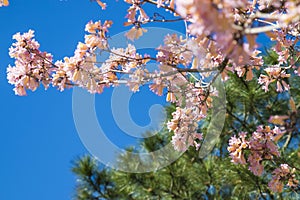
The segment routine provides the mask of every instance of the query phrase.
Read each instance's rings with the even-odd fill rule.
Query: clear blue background
[[[7,83],[6,74],[6,69],[9,64],[14,65],[14,61],[8,56],[8,49],[13,41],[11,36],[17,32],[23,33],[31,29],[35,30],[35,37],[41,46],[40,50],[52,53],[55,60],[63,59],[64,56],[72,56],[79,40],[83,42],[85,25],[89,20],[109,19],[114,21],[110,36],[129,29],[122,26],[128,5],[123,2],[108,1],[108,9],[103,12],[96,2],[91,2],[87,0],[68,0],[64,1],[56,0],[45,0],[41,1],[31,0],[11,0],[9,6],[0,8],[0,91],[1,95],[0,106],[0,122],[1,126],[0,139],[0,200],[60,200],[71,199],[75,188],[75,176],[70,172],[71,162],[79,156],[88,153],[78,137],[72,117],[72,89],[61,92],[52,87],[46,91],[41,87],[35,93],[29,92],[26,97],[16,96],[13,91],[13,86]],[[101,124],[112,141],[119,146],[123,147],[135,144],[137,140],[121,133],[119,128],[114,124],[110,111],[110,97],[111,91],[107,90],[104,94],[96,96],[97,106],[97,113],[102,119]],[[144,89],[142,93],[136,95],[130,105],[132,117],[140,126],[149,123],[148,110],[151,105],[155,103],[165,104],[164,98],[159,98]],[[181,23],[181,28],[173,24],[164,24],[164,27],[172,28],[182,32],[184,28]],[[150,14],[156,11],[152,7]]]

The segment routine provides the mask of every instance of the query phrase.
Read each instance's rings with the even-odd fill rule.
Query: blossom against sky
[[[112,7],[113,1],[105,12],[96,2],[67,0],[48,0],[38,1],[32,0],[24,1],[17,0],[9,2],[9,6],[0,8],[0,56],[0,68],[1,114],[0,153],[1,157],[0,178],[0,199],[10,200],[29,199],[57,200],[64,199],[70,199],[75,186],[74,176],[70,173],[71,160],[82,154],[87,153],[78,136],[74,124],[72,114],[72,90],[68,90],[62,93],[51,87],[46,93],[42,87],[34,93],[29,92],[27,97],[16,96],[11,85],[7,82],[6,71],[8,65],[14,63],[8,54],[8,50],[13,42],[12,35],[18,32],[24,33],[31,29],[35,30],[35,35],[40,44],[43,51],[51,52],[56,60],[73,54],[78,42],[84,39],[84,27],[89,20],[109,19],[114,20],[115,30],[112,34],[117,33],[123,22],[119,17],[125,14],[126,6],[119,2],[117,7]],[[99,100],[107,98],[103,95]]]

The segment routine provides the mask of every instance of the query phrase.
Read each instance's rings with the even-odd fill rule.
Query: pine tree
[[[229,73],[230,79],[225,83],[226,93],[226,121],[221,135],[212,152],[204,158],[199,158],[197,150],[191,148],[187,151],[176,161],[170,165],[158,171],[147,173],[128,173],[107,169],[97,163],[93,158],[86,156],[77,160],[72,171],[78,176],[78,182],[76,196],[77,200],[126,199],[142,200],[149,199],[162,199],[167,200],[176,199],[180,200],[209,199],[300,199],[300,188],[285,188],[282,193],[273,193],[268,186],[272,173],[265,173],[260,177],[254,176],[247,166],[232,164],[227,149],[228,141],[231,136],[242,131],[253,132],[258,125],[270,125],[269,116],[280,115],[292,115],[294,120],[284,122],[287,132],[278,143],[280,147],[282,161],[298,169],[300,168],[299,127],[299,114],[298,107],[291,105],[290,96],[298,103],[300,99],[300,80],[295,78],[289,78],[292,82],[290,92],[280,93],[275,92],[275,85],[271,85],[269,91],[265,92],[257,82],[257,77],[249,82],[235,73]],[[160,148],[170,141],[170,136],[166,128],[155,135],[142,141],[141,146],[145,151],[150,152]],[[278,56],[272,51],[268,51],[264,59],[266,64],[276,64]],[[205,135],[208,129],[210,118],[208,116],[199,128]],[[126,164],[130,167],[129,157],[122,155],[120,164]],[[171,105],[166,108],[169,120],[175,107]],[[264,169],[274,169],[273,163],[267,163]],[[284,123],[280,121],[275,123]]]

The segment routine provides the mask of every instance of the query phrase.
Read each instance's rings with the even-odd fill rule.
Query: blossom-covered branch
[[[298,182],[295,178],[296,168],[292,167],[289,163],[275,162],[276,158],[280,158],[280,150],[277,143],[287,131],[290,134],[282,148],[286,148],[295,129],[294,117],[297,109],[290,90],[292,82],[291,78],[299,78],[300,72],[299,64],[300,54],[297,48],[300,32],[300,2],[291,0],[223,1],[201,0],[124,0],[129,6],[125,19],[124,26],[132,26],[126,34],[126,38],[133,41],[143,36],[147,30],[145,24],[155,22],[159,23],[184,21],[183,26],[186,30],[186,36],[166,35],[162,45],[157,47],[154,55],[146,54],[142,55],[132,43],[128,43],[127,48],[111,47],[108,41],[108,33],[113,21],[103,21],[89,22],[85,29],[87,33],[84,38],[84,42],[79,42],[73,56],[54,62],[51,54],[40,50],[40,45],[34,38],[34,32],[31,30],[23,34],[18,33],[12,37],[16,40],[10,49],[9,55],[15,59],[15,64],[7,68],[7,77],[17,95],[26,95],[26,90],[36,90],[42,83],[46,89],[51,85],[57,87],[60,91],[75,86],[82,87],[92,93],[102,93],[105,87],[116,87],[120,84],[125,84],[132,92],[138,92],[141,86],[148,84],[151,91],[160,96],[166,95],[166,101],[176,104],[176,110],[172,114],[172,118],[167,124],[169,131],[173,134],[172,141],[174,148],[179,151],[186,151],[191,145],[199,150],[203,136],[199,129],[200,122],[206,118],[212,105],[213,97],[219,95],[212,85],[219,75],[225,83],[232,74],[246,81],[255,81],[264,92],[276,92],[280,94],[287,94],[292,112],[286,115],[270,116],[270,120],[257,126],[255,131],[251,131],[246,122],[229,112],[236,119],[248,130],[230,138],[228,150],[233,162],[237,164],[247,165],[254,175],[260,176],[264,173],[265,167],[264,163],[273,162],[273,177],[269,184],[272,191],[281,192],[283,182],[287,182],[288,186],[295,188]],[[256,41],[258,34],[265,34],[270,40],[274,41],[274,45],[271,49],[277,57],[277,61],[273,63],[268,63],[263,60],[259,45]],[[156,6],[157,12],[149,14],[145,5]],[[151,71],[147,65],[152,62],[157,65],[157,70]],[[99,60],[99,54],[105,52],[109,54],[107,59]],[[106,4],[100,0],[95,1],[105,10]],[[173,17],[166,19],[161,11],[166,11],[166,15]],[[8,1],[2,1],[1,5],[8,5]],[[280,128],[271,124],[280,125]],[[290,121],[289,127],[286,121]]]

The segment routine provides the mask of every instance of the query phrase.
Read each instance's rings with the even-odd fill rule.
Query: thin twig
[[[170,7],[165,5],[163,5],[159,6],[174,13],[178,15],[179,17],[179,13],[174,9]],[[154,5],[158,5],[157,2],[150,0],[145,0],[143,1]]]

